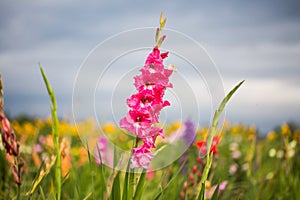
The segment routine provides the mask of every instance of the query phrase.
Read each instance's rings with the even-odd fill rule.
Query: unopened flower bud
[[[186,180],[183,185],[183,189],[185,192],[188,188],[188,184]]]
[[[197,166],[195,165],[193,165],[192,170],[192,171],[195,175],[197,171]]]
[[[185,199],[185,194],[182,190],[180,193],[180,198],[183,200]]]
[[[197,176],[199,180],[202,176],[202,172],[199,170],[198,169]]]
[[[191,172],[189,175],[189,179],[190,181],[194,181],[194,176]]]

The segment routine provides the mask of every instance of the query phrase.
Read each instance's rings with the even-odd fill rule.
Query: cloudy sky
[[[98,102],[110,101],[111,105],[109,109],[104,103],[94,107],[98,118],[117,121],[124,114],[126,107],[125,102],[121,105],[118,99],[125,100],[132,83],[131,79],[147,55],[148,43],[141,43],[141,50],[121,56],[99,83],[99,72],[90,71],[93,67],[86,69],[90,72],[79,71],[85,64],[90,63],[88,55],[99,46],[98,57],[100,62],[110,53],[120,50],[116,56],[120,56],[122,49],[139,48],[137,40],[148,41],[148,31],[152,35],[151,29],[146,29],[140,36],[138,31],[129,32],[128,38],[121,41],[123,33],[132,29],[157,26],[160,11],[168,18],[166,28],[177,32],[171,32],[168,42],[168,35],[163,47],[171,52],[173,48],[183,49],[188,48],[191,54],[197,52],[183,40],[172,40],[172,35],[177,36],[182,33],[203,48],[216,67],[217,75],[222,82],[221,87],[215,89],[226,93],[238,82],[245,79],[245,83],[233,98],[226,109],[226,117],[233,123],[256,124],[262,132],[267,132],[282,122],[293,121],[300,124],[300,3],[296,1],[273,1],[269,3],[258,1],[226,1],[221,2],[181,1],[92,1],[88,3],[83,1],[22,1],[18,2],[4,0],[0,1],[0,70],[3,80],[5,96],[5,111],[13,116],[23,113],[42,117],[49,116],[49,100],[39,70],[38,62],[42,64],[56,93],[60,116],[72,120],[73,109],[76,109],[76,118],[91,117],[85,110],[84,98],[90,88]],[[214,96],[215,90],[210,86],[215,81],[206,76],[198,80],[183,59],[177,59],[175,53],[170,55],[166,62],[172,62],[181,70],[173,77],[174,87],[166,96],[173,100],[174,108],[170,107],[162,114],[166,121],[188,116],[204,125],[210,121],[214,105],[220,98]],[[88,73],[97,74],[98,82],[90,83]],[[78,77],[86,81],[84,86],[76,81]],[[103,41],[108,41],[107,51],[103,49]],[[184,114],[176,113],[176,108],[184,109]],[[128,71],[119,71],[118,66],[123,67]],[[194,99],[193,94],[198,87],[199,91]],[[202,96],[199,88],[206,89]],[[72,103],[73,90],[76,94]],[[101,86],[101,81],[107,83]],[[119,84],[112,84],[115,80]],[[128,89],[124,88],[127,83]]]

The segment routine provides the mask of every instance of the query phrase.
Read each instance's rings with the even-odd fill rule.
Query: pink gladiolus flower
[[[165,107],[170,105],[169,101],[163,100],[165,90],[172,87],[172,83],[169,83],[169,78],[173,71],[164,68],[163,59],[168,56],[168,52],[164,53],[160,53],[157,45],[148,56],[145,63],[144,67],[140,70],[141,74],[134,77],[134,82],[137,92],[128,98],[126,103],[130,109],[125,117],[120,120],[120,127],[136,135],[143,142],[142,146],[133,148],[133,154],[131,160],[131,168],[140,167],[147,169],[153,157],[151,150],[152,148],[156,148],[155,143],[157,136],[165,137],[162,129],[154,125],[159,122],[160,111]]]

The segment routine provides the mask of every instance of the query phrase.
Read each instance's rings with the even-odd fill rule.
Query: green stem
[[[57,107],[55,95],[53,89],[52,89],[45,73],[41,65],[40,66],[40,70],[44,80],[51,102],[52,103],[50,107],[51,109],[52,119],[53,123],[52,128],[52,133],[54,145],[56,153],[56,160],[55,177],[57,193],[57,200],[60,200],[61,198],[61,154],[59,144],[59,123],[57,113]]]
[[[207,151],[206,164],[204,168],[200,183],[199,182],[198,188],[201,193],[201,187],[206,184],[205,183],[208,177],[209,172],[211,168],[213,157],[213,152],[210,152],[211,147],[214,136],[217,134],[219,118],[225,107],[225,106],[229,100],[239,87],[243,84],[244,80],[243,80],[232,89],[226,96],[222,101],[218,108],[215,112],[212,123],[212,127],[209,136],[208,134],[207,145]],[[197,198],[198,199],[200,195],[200,193],[199,192]]]
[[[21,199],[20,198],[20,185],[18,185],[17,192],[17,200]]]

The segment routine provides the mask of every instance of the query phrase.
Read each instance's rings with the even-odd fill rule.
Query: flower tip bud
[[[166,18],[163,17],[163,13],[161,13],[160,16],[160,27],[162,30],[165,25],[166,23]]]
[[[173,71],[177,72],[177,69],[175,65],[171,64],[169,64],[168,67],[169,70],[173,70]]]

